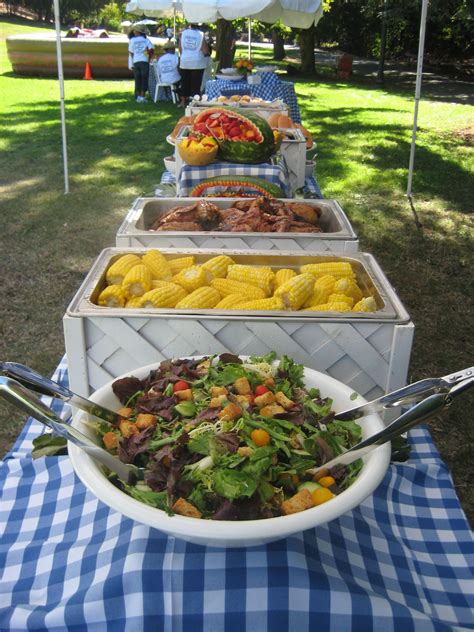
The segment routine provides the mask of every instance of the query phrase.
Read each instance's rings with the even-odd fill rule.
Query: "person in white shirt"
[[[180,55],[180,62],[179,66],[181,78],[181,106],[185,107],[187,100],[196,94],[200,94],[202,78],[204,70],[208,66],[209,47],[204,37],[204,33],[194,24],[189,24],[186,29],[182,32],[179,45]]]
[[[133,66],[133,70],[135,78],[135,93],[137,102],[146,102],[145,95],[148,87],[149,67],[149,63],[153,56],[154,52],[154,48],[152,43],[146,35],[147,32],[145,28],[140,26],[133,27],[136,36],[129,40],[129,52]]]
[[[171,41],[163,45],[164,53],[157,61],[157,68],[159,79],[161,83],[171,84],[173,87],[170,89],[177,91],[177,85],[181,80],[181,76],[178,69],[179,59],[175,52],[175,44]]]

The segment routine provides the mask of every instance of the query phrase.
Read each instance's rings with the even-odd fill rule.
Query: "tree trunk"
[[[307,29],[300,29],[300,40],[301,62],[301,69],[303,74],[315,74],[315,54],[314,56],[315,40],[314,27]]]
[[[380,52],[378,70],[376,82],[379,85],[384,86],[384,70],[386,49],[387,35],[387,27],[386,0],[384,0],[384,3],[382,16],[381,35]]]
[[[216,41],[216,58],[219,62],[219,69],[224,68],[231,67],[233,63],[235,52],[235,30],[231,22],[220,18],[217,22]]]
[[[280,32],[276,29],[272,29],[271,34],[272,41],[273,45],[273,59],[277,61],[282,61],[285,57],[284,41],[282,36]]]

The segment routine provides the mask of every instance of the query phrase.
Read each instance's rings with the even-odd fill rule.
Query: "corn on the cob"
[[[212,278],[212,274],[199,265],[194,265],[183,270],[173,277],[172,281],[177,284],[182,286],[187,292],[192,292],[200,287],[208,286]]]
[[[303,311],[316,311],[314,312],[323,311],[330,311],[347,312],[351,311],[350,307],[346,303],[341,302],[333,303],[328,303],[310,306]]]
[[[106,280],[109,285],[121,285],[126,275],[130,270],[134,266],[142,263],[140,257],[134,254],[128,254],[122,256],[109,267],[106,273]]]
[[[130,298],[126,301],[125,306],[127,308],[139,308],[143,305],[141,305],[142,301],[142,296],[135,296]]]
[[[363,298],[359,301],[352,307],[352,311],[372,312],[377,311],[377,305],[375,299],[371,296]]]
[[[181,287],[177,285],[171,288],[172,283],[170,286],[158,288],[151,290],[142,296],[141,306],[144,307],[170,308],[174,308],[178,302],[182,300],[186,295],[186,291]]]
[[[122,286],[125,297],[129,298],[133,296],[141,296],[151,289],[152,279],[152,275],[149,269],[146,265],[141,264],[135,266],[128,272],[123,281]]]
[[[288,309],[297,310],[305,303],[313,291],[314,279],[311,274],[300,274],[288,280],[276,290],[274,296],[281,298],[284,304]]]
[[[226,255],[219,255],[212,258],[202,264],[202,268],[209,271],[213,276],[215,278],[223,278],[227,276],[228,266],[234,263],[230,257]]]
[[[354,298],[340,293],[333,293],[331,294],[330,294],[326,302],[330,303],[339,302],[343,302],[347,304],[351,309],[354,304]]]
[[[190,294],[178,302],[176,306],[177,309],[192,309],[196,308],[201,309],[210,309],[214,308],[221,298],[220,294],[214,287],[204,286],[206,287],[201,287],[195,290]]]
[[[122,287],[119,285],[114,284],[108,286],[100,293],[97,301],[99,306],[112,307],[123,307],[125,304],[125,296]]]
[[[174,275],[178,273],[182,270],[192,266],[195,262],[195,257],[192,255],[189,256],[181,257],[175,259],[171,259],[167,260],[171,271],[171,274]]]
[[[273,291],[273,286],[275,274],[269,266],[255,266],[247,265],[233,264],[228,266],[227,275],[228,279],[234,280],[259,287],[264,290],[266,296],[270,296]]]
[[[281,298],[273,296],[273,297],[250,301],[241,303],[236,306],[236,309],[243,310],[284,310],[285,307]]]
[[[324,275],[331,275],[337,278],[354,278],[354,273],[351,264],[348,262],[340,261],[338,262],[330,262],[314,264],[309,264],[303,265],[300,269],[301,273],[311,273],[316,279]]]
[[[283,283],[297,275],[297,273],[295,270],[287,268],[283,268],[278,270],[275,274],[274,285],[276,289],[282,285]]]
[[[232,294],[238,294],[242,299],[242,301],[248,298],[248,300],[266,298],[264,290],[256,286],[227,278],[223,279],[212,279],[211,285],[222,295],[225,296]]]
[[[170,285],[173,286],[177,285],[170,280],[168,281],[163,280],[153,279],[152,280],[152,285],[151,289],[156,289],[162,287],[166,287]]]
[[[153,279],[170,280],[172,275],[170,267],[168,262],[164,256],[160,251],[155,249],[147,251],[145,255],[142,256],[142,261],[151,271]]]
[[[238,304],[247,301],[249,297],[245,297],[240,294],[229,294],[223,298],[216,304],[215,309],[235,309]]]
[[[342,278],[337,280],[334,286],[334,293],[343,294],[350,296],[356,301],[360,301],[363,297],[362,291],[360,289],[353,279],[346,278]]]
[[[332,293],[336,278],[330,275],[324,275],[316,280],[313,287],[313,291],[311,295],[304,305],[304,307],[316,304],[321,304],[327,302],[329,295]]]

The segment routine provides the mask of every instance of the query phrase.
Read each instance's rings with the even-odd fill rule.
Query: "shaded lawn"
[[[132,99],[132,81],[66,81],[67,125],[71,195],[64,196],[57,80],[15,77],[11,72],[2,48],[0,86],[2,108],[0,146],[3,168],[0,174],[2,205],[0,220],[4,286],[0,306],[1,358],[22,362],[50,375],[63,353],[62,315],[101,249],[114,245],[116,231],[136,196],[153,191],[163,171],[162,158],[172,152],[165,139],[181,112],[169,104],[139,106]],[[360,236],[361,250],[373,253],[404,303],[416,326],[409,380],[445,374],[472,364],[472,238],[472,147],[457,131],[467,127],[473,115],[473,107],[421,101],[414,184],[416,207],[424,227],[416,229],[405,195],[413,110],[413,94],[373,88],[365,83],[340,83],[319,77],[316,84],[301,79],[295,83],[304,124],[313,132],[317,142],[317,178],[326,198],[337,198]],[[429,424],[443,456],[450,467],[466,510],[474,517],[471,476],[473,433],[471,393],[455,403],[449,414],[437,418]],[[0,404],[2,452],[9,448],[24,420]],[[271,50],[265,48],[261,60],[268,61]]]

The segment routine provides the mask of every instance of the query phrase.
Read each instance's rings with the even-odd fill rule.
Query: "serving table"
[[[32,440],[45,430],[40,423],[29,419],[12,449],[0,466],[2,577],[0,581],[0,629],[8,632],[83,630],[98,632],[104,630],[151,631],[255,631],[322,630],[326,631],[411,630],[418,632],[444,632],[473,629],[472,555],[474,551],[472,534],[456,495],[448,469],[439,456],[428,431],[422,427],[408,433],[413,452],[408,462],[391,464],[377,492],[352,511],[327,524],[269,545],[245,549],[218,549],[189,544],[121,516],[97,500],[75,476],[68,456],[31,459]],[[69,382],[64,357],[52,378],[65,385]],[[55,402],[55,412],[65,414],[62,403]]]
[[[220,96],[226,96],[230,94],[246,94],[269,101],[277,99],[282,99],[287,105],[289,109],[291,118],[294,122],[301,123],[301,117],[293,82],[283,81],[274,73],[264,72],[258,74],[261,78],[261,84],[249,84],[244,76],[241,80],[217,79],[206,81],[205,92],[210,100],[216,99]]]

